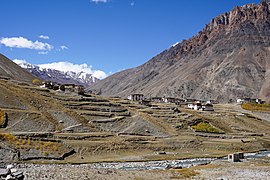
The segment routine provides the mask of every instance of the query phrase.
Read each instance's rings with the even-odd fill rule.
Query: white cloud
[[[0,43],[8,47],[15,48],[24,48],[38,50],[49,51],[53,49],[53,46],[47,43],[45,43],[37,41],[34,42],[23,37],[12,37],[10,38],[1,38]]]
[[[23,60],[19,59],[14,59],[13,62],[15,62],[17,64],[29,64],[27,61],[22,59]]]
[[[70,49],[66,46],[63,45],[61,46],[60,47],[61,50],[65,50]]]
[[[48,54],[48,51],[42,51],[38,52],[38,54],[44,55]]]
[[[91,0],[91,2],[100,3],[106,3],[110,0]]]
[[[39,38],[44,39],[50,39],[49,36],[44,35],[40,35]]]
[[[107,77],[107,74],[104,72],[100,70],[95,70],[91,68],[93,67],[86,64],[75,64],[68,62],[54,62],[56,63],[43,64],[39,64],[38,66],[45,69],[49,69],[48,68],[57,70],[66,72],[71,71],[78,73],[80,72],[84,72],[89,74],[93,74],[93,76],[99,79],[103,79]]]

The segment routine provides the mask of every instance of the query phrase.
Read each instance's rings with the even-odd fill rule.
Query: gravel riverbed
[[[164,179],[180,178],[205,179],[269,179],[270,175],[270,162],[269,151],[257,153],[250,153],[246,154],[247,158],[240,162],[235,163],[229,162],[224,158],[223,159],[205,158],[181,160],[156,161],[140,162],[131,162],[99,163],[75,165],[69,164],[34,164],[24,163],[15,165],[16,169],[24,173],[26,179],[37,180],[58,179],[56,180],[69,179],[86,179],[96,179],[100,180],[107,179]],[[185,171],[194,171],[196,174],[189,177],[183,176],[182,166],[183,168],[192,167]]]

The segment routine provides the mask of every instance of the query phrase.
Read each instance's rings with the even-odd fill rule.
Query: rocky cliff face
[[[115,74],[105,79],[91,88],[100,92],[104,95],[111,96],[120,96],[125,97],[131,93],[143,93],[148,96],[169,96],[186,98],[191,97],[201,99],[215,99],[221,102],[226,102],[233,101],[238,97],[253,97],[265,99],[270,101],[270,10],[270,6],[269,2],[264,1],[259,4],[251,4],[240,7],[235,7],[231,12],[225,13],[213,19],[206,25],[204,29],[195,36],[174,46],[158,55],[139,67],[123,71]]]

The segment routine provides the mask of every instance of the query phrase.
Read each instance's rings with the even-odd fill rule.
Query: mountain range
[[[95,77],[91,74],[89,74],[83,71],[78,72],[70,71],[61,71],[47,67],[36,65],[34,65],[22,60],[14,60],[14,62],[18,64],[20,66],[25,69],[29,72],[43,80],[61,83],[64,84],[73,84],[82,85],[86,87],[99,81],[99,79]]]
[[[141,66],[122,71],[106,78],[90,87],[90,90],[98,92],[105,96],[117,96],[126,97],[132,93],[141,93],[148,97],[159,96],[204,99],[212,99],[221,102],[231,102],[239,98],[247,97],[260,98],[270,102],[270,4],[268,0],[257,4],[250,4],[239,7],[235,7],[232,11],[222,14],[211,20],[198,34],[187,40],[185,40],[165,50]]]

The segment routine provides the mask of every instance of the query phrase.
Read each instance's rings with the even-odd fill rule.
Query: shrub
[[[270,104],[265,104],[249,103],[244,103],[241,105],[243,109],[249,110],[252,111],[259,111],[270,112]]]
[[[32,82],[32,84],[37,85],[41,85],[43,83],[38,79],[33,79]]]
[[[36,141],[30,139],[22,139],[24,140],[19,139],[15,136],[11,134],[7,133],[0,133],[0,140],[8,142],[11,145],[15,148],[18,149],[35,149],[40,151],[41,152],[45,151],[52,152],[57,151],[63,147],[61,143],[54,142],[50,142]]]
[[[196,131],[200,132],[215,133],[219,133],[219,130],[215,128],[207,122],[201,122],[196,125],[192,126],[192,128]]]
[[[11,142],[16,142],[17,138],[13,135],[8,133],[1,133],[0,136],[0,140]]]
[[[31,143],[30,137],[27,141],[27,143],[30,147]]]
[[[4,127],[5,123],[5,112],[1,110],[0,111],[0,127]]]
[[[44,153],[45,156],[48,156],[49,154],[46,150]]]

